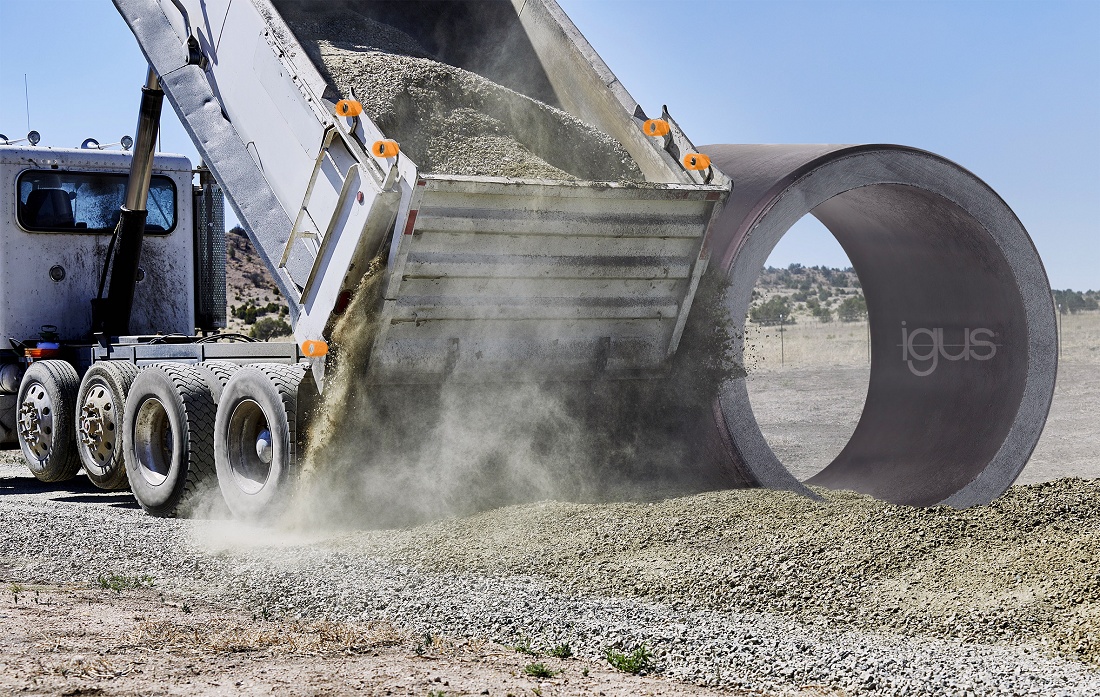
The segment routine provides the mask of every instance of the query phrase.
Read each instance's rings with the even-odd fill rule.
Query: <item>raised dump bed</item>
[[[659,372],[676,347],[706,262],[705,232],[730,190],[730,181],[714,169],[688,170],[681,160],[695,149],[666,113],[667,135],[651,136],[642,131],[647,117],[553,0],[413,2],[216,2],[193,0],[114,0],[155,69],[170,100],[292,305],[298,341],[330,339],[335,322],[366,271],[387,274],[380,286],[380,320],[363,329],[375,333],[369,366],[372,380],[387,382],[535,378],[637,377]],[[529,130],[540,119],[563,124],[557,132],[534,137]],[[393,70],[365,80],[347,61]],[[456,99],[427,113],[421,107],[443,92]],[[375,150],[377,142],[405,140],[398,154]],[[408,81],[410,69],[437,71],[420,82]],[[453,135],[454,152],[438,143]],[[610,171],[615,180],[591,180]]]

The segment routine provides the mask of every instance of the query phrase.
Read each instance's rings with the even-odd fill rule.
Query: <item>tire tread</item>
[[[220,471],[220,486],[225,500],[234,515],[248,519],[259,519],[278,514],[289,501],[289,497],[300,475],[297,459],[302,451],[302,424],[307,417],[298,412],[303,403],[299,391],[304,381],[306,367],[299,364],[256,363],[243,366],[227,386],[218,409],[219,419],[215,428],[216,452],[221,455],[216,465]],[[234,406],[242,396],[249,396],[249,390],[258,390],[264,397],[255,393],[250,396],[268,404],[263,409],[282,410],[282,414],[268,413],[267,417],[274,437],[276,430],[282,431],[282,427],[275,428],[272,419],[285,423],[285,460],[281,460],[281,472],[260,499],[242,496],[233,476],[229,455],[223,442],[227,437],[228,422]]]
[[[213,427],[216,407],[205,375],[196,366],[176,363],[157,363],[143,370],[159,370],[174,389],[177,406],[180,410],[186,434],[186,440],[182,466],[186,468],[186,473],[171,497],[162,505],[149,505],[139,499],[142,508],[149,514],[160,517],[182,517],[193,513],[198,503],[217,489],[213,450]],[[126,437],[130,439],[131,435],[127,429]],[[126,420],[128,429],[130,420],[128,416]]]

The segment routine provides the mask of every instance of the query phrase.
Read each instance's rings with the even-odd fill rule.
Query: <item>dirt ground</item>
[[[744,695],[761,693],[707,689],[656,677],[630,675],[593,661],[529,655],[512,648],[484,642],[454,641],[440,636],[414,637],[384,623],[358,624],[267,620],[166,596],[154,587],[116,590],[86,585],[19,585],[5,582],[0,597],[0,693],[24,695],[105,696],[188,695],[411,695],[437,697],[467,695],[561,696],[574,695]],[[834,691],[809,687],[791,695],[840,695]],[[534,677],[539,665],[553,676]]]
[[[800,479],[808,478],[827,465],[842,449],[853,432],[861,414],[867,383],[867,368],[850,366],[800,367],[755,374],[750,380],[750,397],[755,415],[767,440],[781,461]],[[1096,414],[1096,405],[1100,404],[1100,364],[1077,361],[1063,361],[1060,365],[1054,399],[1043,434],[1029,462],[1017,480],[1017,484],[1039,483],[1063,477],[1100,478],[1100,458],[1097,454],[1100,437],[1100,418]]]

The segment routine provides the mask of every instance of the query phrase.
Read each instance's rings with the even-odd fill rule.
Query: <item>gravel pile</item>
[[[810,620],[823,619],[839,626],[994,643],[1036,642],[1058,652],[1100,665],[1100,480],[1069,479],[1011,489],[991,505],[961,511],[946,507],[920,509],[893,505],[854,493],[820,490],[820,504],[793,493],[752,490],[722,491],[646,504],[583,505],[560,503],[501,509],[387,537],[387,556],[400,562],[435,571],[497,575],[538,574],[571,591],[630,597],[724,611],[771,612]]]
[[[1078,637],[1095,636],[1096,574],[1083,559],[1095,560],[1099,484],[1073,480],[1014,489],[993,507],[972,511],[912,511],[846,495],[828,495],[822,505],[774,491],[723,492],[645,505],[528,504],[410,530],[315,534],[278,532],[221,521],[177,521],[148,518],[139,511],[76,502],[88,498],[49,494],[6,496],[0,506],[3,576],[21,582],[95,579],[99,573],[152,574],[161,589],[276,617],[384,619],[413,630],[547,647],[567,641],[579,655],[598,659],[606,646],[651,647],[664,674],[703,684],[781,691],[802,684],[828,685],[856,694],[906,695],[991,694],[1087,695],[1100,691],[1100,674],[1086,662],[1069,659],[1072,618],[1081,620]]]
[[[307,53],[339,94],[360,100],[368,116],[414,160],[423,172],[458,175],[643,182],[645,178],[623,146],[610,136],[564,112],[502,86],[476,74],[436,60],[415,39],[398,30],[342,7],[299,6],[284,2],[280,11]]]

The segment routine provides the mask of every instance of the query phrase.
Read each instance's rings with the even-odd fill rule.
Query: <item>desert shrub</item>
[[[792,308],[787,298],[783,296],[776,296],[750,309],[750,319],[756,323],[766,325],[779,324],[782,316],[784,323],[789,324],[795,323],[792,313]]]
[[[292,330],[289,324],[281,319],[269,317],[265,317],[256,321],[253,325],[249,333],[249,337],[264,341],[268,340],[274,337],[289,335]]]
[[[830,309],[822,304],[818,299],[811,299],[807,301],[807,308],[811,313],[812,316],[822,323],[827,323],[832,321],[832,313]]]
[[[837,310],[837,314],[840,320],[844,322],[852,322],[861,320],[867,318],[867,307],[865,298],[862,294],[846,298],[839,306]]]

